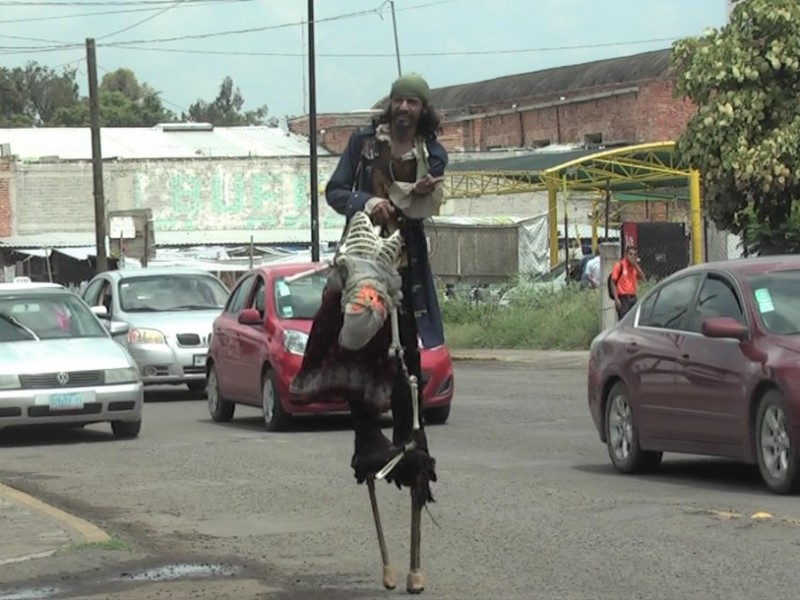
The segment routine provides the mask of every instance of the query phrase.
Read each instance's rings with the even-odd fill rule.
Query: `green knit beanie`
[[[400,77],[393,82],[391,89],[390,98],[407,97],[416,97],[426,104],[429,102],[429,97],[430,89],[428,84],[422,76],[416,73],[410,73]]]

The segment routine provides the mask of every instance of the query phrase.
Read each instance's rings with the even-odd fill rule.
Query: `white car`
[[[82,425],[100,422],[110,422],[113,433],[118,438],[133,438],[139,435],[144,397],[143,386],[137,366],[126,349],[112,339],[112,333],[121,334],[125,331],[109,332],[79,297],[60,285],[41,283],[0,284],[0,427],[61,424]],[[128,328],[124,323],[117,328]]]

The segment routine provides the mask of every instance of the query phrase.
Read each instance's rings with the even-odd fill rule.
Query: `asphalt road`
[[[438,462],[437,502],[423,520],[423,565],[427,578],[426,596],[439,599],[504,598],[733,598],[799,597],[797,557],[800,540],[800,504],[796,498],[771,496],[761,484],[756,470],[727,461],[667,455],[660,474],[635,478],[614,474],[590,420],[585,401],[585,371],[503,363],[458,363],[456,397],[450,423],[428,430],[431,449]],[[403,593],[408,557],[408,494],[386,484],[377,488],[391,555],[399,576],[399,590],[387,592],[380,587],[380,561],[365,487],[356,485],[348,466],[353,442],[347,417],[300,419],[291,432],[267,435],[255,410],[240,410],[229,425],[211,423],[202,397],[171,389],[150,395],[141,438],[127,442],[113,441],[106,425],[68,432],[1,436],[0,480],[91,520],[118,537],[102,547],[76,547],[49,558],[0,567],[0,598],[84,598],[311,599],[384,598]],[[757,511],[769,511],[771,520],[751,519]]]

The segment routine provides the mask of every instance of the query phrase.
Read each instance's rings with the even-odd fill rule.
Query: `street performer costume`
[[[392,155],[391,112],[390,108],[371,125],[353,133],[325,192],[329,205],[347,218],[344,236],[334,257],[320,307],[312,326],[300,371],[291,384],[291,392],[299,402],[336,402],[346,399],[354,422],[355,446],[351,464],[358,484],[367,482],[383,563],[383,586],[395,588],[395,577],[389,562],[375,494],[375,479],[384,479],[410,489],[412,502],[410,567],[406,588],[412,594],[424,590],[424,579],[420,565],[420,515],[425,503],[434,501],[429,483],[436,480],[435,459],[430,456],[424,428],[419,344],[432,348],[444,344],[442,323],[430,266],[423,220],[436,213],[444,195],[439,182],[430,194],[417,194],[414,183],[428,176],[441,177],[447,164],[447,154],[433,135],[416,134],[412,150],[397,158]],[[427,101],[427,84],[417,75],[397,79],[391,94],[415,94]],[[376,227],[368,215],[372,199],[390,199],[394,209],[392,221]],[[378,418],[390,407],[394,423],[392,441],[383,435]]]

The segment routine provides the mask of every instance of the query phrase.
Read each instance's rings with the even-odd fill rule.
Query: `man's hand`
[[[615,306],[617,310],[620,310],[622,305],[621,301],[619,298],[615,298]]]
[[[375,203],[370,212],[370,216],[373,223],[377,225],[386,225],[394,218],[395,212],[395,208],[389,200],[383,199],[377,199],[377,202]],[[371,199],[371,201],[376,199]]]
[[[423,178],[417,181],[413,190],[414,193],[420,195],[427,195],[433,192],[437,183],[444,181],[444,176],[438,177],[434,177],[429,173]]]

